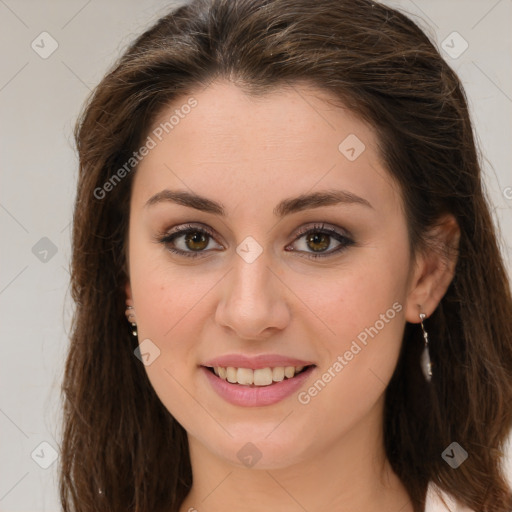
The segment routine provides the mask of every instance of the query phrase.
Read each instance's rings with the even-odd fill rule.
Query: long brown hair
[[[406,488],[417,512],[424,510],[426,488],[430,480],[464,504],[480,512],[509,512],[512,508],[512,495],[501,468],[504,444],[512,424],[512,298],[487,200],[482,189],[481,172],[464,90],[458,78],[418,26],[398,11],[369,0],[197,0],[178,8],[161,19],[134,42],[95,89],[77,124],[75,135],[79,154],[80,168],[73,229],[72,294],[76,307],[63,385],[64,410],[59,489],[64,511],[97,512],[101,511],[176,512],[193,484],[186,432],[159,401],[134,350],[137,346],[125,317],[126,249],[131,183],[136,166],[119,180],[111,181],[146,138],[150,126],[164,106],[218,78],[228,78],[249,94],[262,95],[286,84],[307,83],[329,93],[376,129],[383,163],[401,186],[413,253],[429,247],[427,232],[443,214],[452,213],[461,228],[459,252],[454,279],[428,323],[435,374],[429,386],[418,374],[422,337],[418,325],[407,324],[398,365],[386,392],[384,427],[386,455]],[[440,455],[454,441],[468,452],[469,458],[455,470]],[[102,187],[111,179],[108,194]]]

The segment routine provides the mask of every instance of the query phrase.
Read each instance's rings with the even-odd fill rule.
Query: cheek
[[[195,424],[194,418],[204,416],[204,411],[190,396],[196,394],[193,384],[193,375],[196,370],[197,358],[196,347],[197,333],[201,323],[199,316],[203,314],[201,297],[205,295],[212,286],[206,276],[199,278],[183,267],[171,266],[163,254],[153,249],[134,248],[131,259],[130,278],[133,295],[136,306],[139,343],[146,343],[150,340],[158,355],[145,368],[148,378],[155,392],[167,410],[183,425]]]
[[[136,312],[139,344],[151,342],[147,345],[158,355],[145,369],[155,390],[168,409],[168,399],[178,404],[186,398],[180,391],[179,382],[184,382],[184,377],[195,365],[191,333],[195,322],[194,316],[199,310],[198,300],[207,290],[207,283],[202,279],[197,279],[184,268],[170,264],[163,248],[144,241],[142,236],[138,237],[136,230],[130,241],[130,270],[130,281]]]
[[[164,248],[158,245],[144,243],[138,244],[134,243],[130,250],[130,281],[136,307],[138,323],[144,336],[159,339],[162,343],[172,342],[174,333],[191,324],[201,297],[205,295],[215,282],[214,276],[209,273],[192,270],[185,265],[179,265],[172,263]]]
[[[392,375],[400,352],[405,322],[404,309],[407,287],[407,276],[409,265],[408,248],[397,239],[396,244],[386,245],[350,260],[345,268],[336,272],[335,278],[322,280],[322,293],[310,294],[303,299],[322,322],[314,321],[323,329],[320,341],[327,354],[322,363],[320,383],[311,392],[321,409],[330,403],[342,413],[348,410],[353,411],[349,416],[345,415],[347,422],[363,413],[380,397]],[[307,290],[307,283],[303,281],[301,289]]]
[[[302,284],[296,287],[300,290],[311,290],[303,294],[303,299],[310,309],[323,322],[318,322],[332,350],[348,349],[352,340],[356,339],[360,333],[360,339],[364,340],[364,333],[375,324],[381,336],[394,340],[402,330],[403,318],[402,312],[406,295],[408,260],[402,253],[388,254],[384,250],[360,259],[355,257],[345,269],[341,269],[330,276],[326,275],[315,281],[315,288],[308,278],[302,278]]]

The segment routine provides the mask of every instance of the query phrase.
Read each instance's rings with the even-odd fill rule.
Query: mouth
[[[250,361],[236,356],[236,359],[231,358],[232,362],[226,357],[221,361],[212,361],[200,366],[201,371],[206,379],[206,383],[223,399],[232,405],[244,407],[257,407],[270,406],[296,394],[315,373],[316,365],[303,361],[296,360],[292,361],[288,358],[279,358],[272,356],[274,365],[287,364],[287,366],[273,366],[271,361],[266,358],[254,359]],[[224,366],[216,366],[220,364],[232,364],[237,360],[246,367]],[[291,366],[305,362],[304,366]],[[247,366],[257,366],[260,368],[247,368]]]
[[[256,407],[273,405],[292,396],[300,390],[310,378],[314,377],[317,365],[310,359],[301,359],[284,354],[272,353],[253,355],[231,353],[220,355],[212,359],[202,362],[199,367],[205,379],[209,389],[213,389],[221,398],[233,405],[245,407]]]
[[[202,366],[209,372],[222,380],[232,384],[249,388],[268,387],[284,381],[291,380],[317,366],[312,364],[304,366],[279,366],[254,369],[216,366]]]

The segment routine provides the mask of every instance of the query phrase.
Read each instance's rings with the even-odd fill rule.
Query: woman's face
[[[407,229],[399,190],[378,158],[376,133],[347,110],[333,107],[322,101],[325,93],[302,86],[280,89],[260,99],[248,97],[232,83],[218,81],[191,97],[183,96],[162,113],[149,134],[148,149],[134,176],[130,213],[128,298],[133,302],[145,367],[149,378],[162,403],[187,431],[190,439],[211,454],[240,466],[257,463],[259,468],[276,468],[308,460],[345,438],[369,435],[381,429],[384,391],[396,365],[406,320],[416,321],[412,293],[415,271],[409,252]]]

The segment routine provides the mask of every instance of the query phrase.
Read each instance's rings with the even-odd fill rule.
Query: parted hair
[[[455,216],[461,231],[454,279],[427,323],[434,374],[428,385],[419,370],[423,339],[418,325],[406,323],[398,365],[386,390],[384,433],[386,455],[408,492],[416,512],[423,512],[429,481],[477,512],[511,512],[512,495],[502,468],[504,444],[512,426],[512,305],[510,286],[499,247],[499,237],[483,187],[481,167],[466,98],[461,81],[418,25],[399,11],[369,0],[195,0],[160,18],[128,47],[87,100],[75,129],[79,168],[72,237],[71,288],[75,309],[63,382],[63,431],[59,475],[61,501],[65,512],[177,512],[193,483],[186,431],[160,402],[133,350],[138,346],[125,318],[126,246],[131,188],[136,167],[102,198],[96,193],[140,146],[159,113],[177,97],[205,87],[215,79],[229,79],[249,95],[260,96],[290,84],[309,84],[325,92],[374,128],[383,165],[400,185],[413,255],[433,246],[427,234],[445,213]],[[470,456],[455,470],[440,455],[455,440]]]

